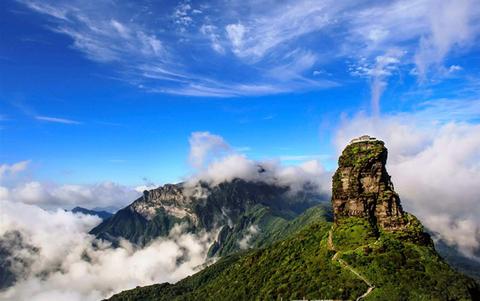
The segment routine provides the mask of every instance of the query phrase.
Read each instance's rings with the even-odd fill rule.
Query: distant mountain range
[[[247,247],[259,247],[284,237],[311,219],[316,218],[320,215],[330,216],[326,199],[311,189],[299,192],[292,192],[286,187],[260,182],[250,182],[238,179],[214,186],[210,186],[205,183],[200,183],[195,187],[188,187],[185,183],[175,184],[169,184],[150,191],[145,191],[143,196],[94,228],[90,233],[117,244],[119,237],[125,238],[138,245],[145,245],[153,239],[167,236],[175,225],[182,224],[185,232],[194,233],[219,231],[219,235],[209,250],[209,256],[223,256]],[[244,245],[239,243],[244,237],[249,237],[248,241],[244,240]],[[303,213],[302,218],[296,219]],[[305,212],[309,208],[313,209]]]
[[[105,220],[113,216],[113,213],[108,212],[103,210],[100,211],[87,209],[82,207],[78,207],[78,206],[71,210],[71,212],[76,213],[81,213],[87,215],[92,215],[100,217],[103,220]]]
[[[433,234],[434,239],[435,243],[435,248],[442,258],[457,270],[475,279],[480,283],[480,261],[470,258],[461,253],[458,249],[450,245],[437,234]],[[477,258],[480,258],[479,254],[476,254]]]
[[[146,192],[131,204],[113,214],[104,210],[92,210],[80,207],[73,208],[71,212],[99,216],[103,221],[89,232],[98,238],[109,241],[117,248],[120,239],[126,239],[140,247],[159,237],[168,237],[180,224],[182,233],[209,234],[213,237],[208,253],[207,268],[174,284],[164,283],[126,291],[113,296],[110,300],[227,300],[314,299],[419,300],[480,300],[480,263],[465,256],[433,232],[433,241],[416,217],[404,211],[386,168],[387,150],[381,141],[369,138],[348,145],[339,159],[339,166],[333,177],[331,198],[320,194],[309,185],[295,191],[275,183],[237,179],[213,185],[202,182],[169,184]],[[20,249],[38,251],[24,241],[20,233],[12,232],[0,239],[0,290],[15,284],[17,270],[13,265],[15,257],[11,250]]]
[[[121,235],[136,243],[144,244],[156,237],[166,235],[174,223],[181,222],[188,224],[187,231],[221,229],[210,250],[210,255],[220,256],[220,260],[201,271],[174,284],[164,283],[126,291],[113,296],[110,300],[290,300],[294,299],[403,300],[479,300],[480,286],[476,281],[454,270],[438,254],[429,235],[415,216],[404,211],[386,169],[387,151],[383,142],[368,137],[348,145],[339,159],[339,167],[333,177],[331,208],[309,194],[289,194],[288,189],[263,183],[253,183],[237,180],[214,187],[205,186],[207,197],[197,198],[186,197],[183,184],[163,187],[148,193],[91,231],[100,237],[114,241]],[[241,242],[246,235],[252,236],[247,249],[241,248]]]

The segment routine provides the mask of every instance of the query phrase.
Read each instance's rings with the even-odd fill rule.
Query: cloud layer
[[[28,181],[15,181],[7,186],[0,186],[0,200],[10,200],[39,206],[45,208],[61,208],[70,209],[77,206],[89,208],[113,208],[117,209],[128,204],[140,195],[140,192],[130,187],[110,182],[106,182],[88,185],[57,184],[52,182]]]
[[[200,181],[215,185],[238,178],[250,181],[256,181],[269,183],[284,186],[288,186],[293,193],[308,187],[315,189],[319,194],[328,195],[330,190],[330,172],[326,171],[319,161],[315,159],[311,160],[305,160],[297,165],[288,166],[282,165],[280,160],[270,160],[258,161],[250,159],[245,155],[237,151],[225,141],[222,137],[206,132],[193,132],[190,138],[190,160],[195,172],[186,179],[187,187],[190,187],[197,191],[197,186]]]
[[[439,123],[427,118],[421,111],[418,115],[393,115],[376,118],[359,115],[351,119],[346,119],[337,131],[336,140],[337,150],[341,150],[351,138],[364,134],[372,135],[384,141],[389,151],[389,156],[387,168],[391,176],[392,180],[405,208],[419,217],[428,228],[438,233],[451,244],[458,246],[463,253],[479,260],[478,253],[480,249],[480,198],[477,192],[480,181],[480,126],[476,124],[455,122]]]
[[[216,235],[215,231],[198,235],[186,234],[178,224],[167,238],[157,239],[142,249],[123,240],[118,248],[112,248],[108,243],[97,240],[87,232],[100,222],[100,218],[54,209],[78,205],[94,207],[118,204],[118,197],[126,198],[132,193],[138,195],[138,191],[111,183],[84,186],[74,185],[59,185],[30,181],[24,181],[15,177],[28,169],[28,160],[11,165],[3,164],[0,169],[4,180],[10,179],[8,188],[4,187],[0,199],[1,214],[0,223],[0,245],[7,246],[10,254],[6,259],[17,277],[17,283],[0,294],[1,300],[99,300],[120,291],[142,285],[165,282],[174,282],[196,271],[205,262],[208,249]],[[190,160],[196,172],[188,179],[194,189],[200,180],[214,185],[236,178],[254,181],[262,181],[289,186],[295,191],[303,188],[306,183],[324,192],[328,190],[329,175],[317,161],[308,161],[298,166],[283,167],[278,161],[258,162],[250,159],[236,151],[222,137],[206,132],[194,132],[190,138]],[[252,228],[247,236],[239,243],[242,248],[247,248],[250,238],[259,230]],[[46,211],[38,206],[51,209]],[[134,200],[133,195],[128,201]]]
[[[116,292],[137,286],[163,282],[174,282],[194,272],[205,262],[208,249],[216,235],[215,231],[198,235],[185,234],[180,224],[165,238],[157,239],[142,249],[126,241],[122,241],[119,248],[112,248],[108,243],[97,240],[87,232],[100,222],[99,218],[65,211],[58,208],[67,208],[79,205],[89,208],[94,207],[118,206],[124,202],[132,202],[140,193],[134,189],[108,182],[90,185],[61,185],[30,180],[20,176],[28,170],[29,160],[14,164],[5,164],[0,166],[2,184],[0,192],[0,246],[7,246],[10,255],[6,258],[17,278],[15,285],[0,293],[1,300],[98,300],[109,296]],[[205,132],[193,132],[190,138],[190,161],[195,172],[187,181],[194,190],[200,180],[214,185],[237,178],[253,181],[261,181],[290,186],[292,191],[301,190],[307,183],[325,193],[329,190],[329,175],[316,160],[308,161],[298,166],[283,167],[278,161],[257,162],[236,151],[220,136]],[[259,230],[251,228],[249,234],[240,242],[241,248],[247,248],[249,240]]]
[[[206,253],[215,233],[196,236],[182,233],[180,225],[166,238],[158,239],[141,250],[125,241],[116,250],[86,233],[100,222],[97,218],[58,210],[48,211],[38,207],[52,208],[84,205],[88,207],[118,204],[120,198],[125,198],[125,202],[130,202],[140,193],[134,189],[111,183],[83,186],[53,184],[21,179],[21,175],[28,170],[29,160],[0,166],[0,177],[3,187],[0,191],[0,241],[7,242],[13,238],[21,237],[22,244],[10,243],[14,256],[9,257],[20,280],[14,286],[0,294],[4,300],[99,300],[121,290],[141,285],[168,281],[173,282],[195,272],[197,267],[205,261]],[[478,117],[479,101],[456,101],[438,100],[422,104],[420,110],[413,114],[384,115],[372,117],[360,114],[350,118],[345,118],[336,131],[334,141],[338,154],[352,137],[369,134],[384,140],[389,150],[388,169],[406,210],[418,216],[426,226],[467,255],[477,260],[480,247],[480,201],[477,190],[480,179],[480,126],[468,121]],[[236,178],[286,185],[294,192],[308,185],[325,195],[330,193],[331,171],[326,171],[317,160],[306,160],[296,166],[283,166],[279,160],[254,161],[230,145],[223,137],[207,132],[193,132],[190,138],[190,162],[194,170],[186,179],[193,193],[202,193],[196,190],[198,181],[204,181],[214,185]],[[240,243],[241,248],[248,247],[249,239],[259,230],[252,228]]]
[[[480,30],[480,9],[474,0],[447,1],[423,0],[399,0],[386,2],[370,1],[351,2],[301,0],[297,1],[206,1],[165,3],[160,7],[145,1],[127,2],[120,6],[110,1],[53,1],[19,0],[26,8],[48,17],[45,22],[52,31],[72,38],[71,46],[93,61],[116,66],[119,77],[146,91],[185,95],[224,97],[272,94],[334,87],[345,80],[345,71],[371,66],[372,72],[368,76],[371,83],[374,112],[382,92],[388,85],[387,76],[379,75],[390,63],[381,59],[387,57],[396,58],[396,72],[403,76],[413,76],[422,82],[431,77],[440,78],[452,66],[444,66],[446,61],[473,49]],[[330,70],[321,75],[317,70]],[[227,62],[231,69],[223,68]],[[392,56],[393,51],[401,54]]]
[[[46,211],[36,206],[2,200],[0,204],[1,208],[0,229],[0,240],[8,239],[10,232],[19,233],[24,243],[10,251],[15,255],[6,260],[11,260],[19,278],[16,285],[0,293],[1,300],[100,300],[122,290],[137,286],[163,282],[175,282],[194,272],[197,267],[204,263],[207,251],[211,241],[208,235],[195,236],[182,233],[180,226],[174,229],[168,238],[155,240],[143,249],[137,249],[125,240],[120,247],[115,249],[104,243],[95,240],[93,236],[86,234],[90,229],[101,221],[98,218],[59,210],[55,211]],[[25,244],[30,246],[30,250],[25,248]]]

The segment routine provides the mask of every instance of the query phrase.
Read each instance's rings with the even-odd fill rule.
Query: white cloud
[[[211,157],[223,152],[229,151],[231,148],[225,141],[221,136],[215,135],[208,132],[193,132],[189,138],[190,148],[189,160],[192,165],[197,168],[203,167],[208,161]]]
[[[435,70],[434,77],[443,78],[450,72],[443,65],[445,60],[469,51],[480,31],[480,8],[471,0],[452,1],[416,0],[401,0],[386,2],[350,2],[301,0],[276,2],[252,1],[219,1],[214,5],[184,1],[158,11],[148,5],[140,11],[127,11],[122,7],[105,1],[91,9],[91,2],[19,0],[31,9],[50,17],[49,28],[73,39],[73,47],[93,60],[105,63],[114,63],[123,79],[150,92],[203,97],[207,96],[228,97],[271,94],[329,88],[339,83],[323,80],[312,68],[325,68],[329,64],[353,60],[355,65],[366,64],[372,68],[383,63],[376,60],[395,48],[403,54],[401,62],[395,63],[402,72],[416,64],[414,75],[425,78],[429,70]],[[372,100],[375,112],[377,102],[391,77],[372,77]],[[205,60],[210,54],[200,41],[206,37],[210,42],[211,51],[221,54]],[[224,73],[222,68],[227,60],[236,66],[231,73]],[[343,72],[336,72],[331,78],[343,77]],[[300,49],[294,59],[289,54]],[[238,74],[250,74],[248,79]]]
[[[340,151],[352,137],[368,134],[383,140],[389,150],[388,171],[406,209],[416,215],[432,230],[438,232],[451,243],[457,245],[466,255],[473,256],[474,251],[480,249],[480,200],[477,192],[480,181],[480,126],[475,124],[450,122],[438,122],[438,120],[426,119],[424,113],[420,112],[418,114],[385,116],[381,118],[372,118],[361,116],[346,120],[338,130],[336,136],[337,147]],[[470,239],[464,239],[467,235]]]
[[[110,7],[105,3],[99,4],[94,11],[90,9],[87,2],[80,3],[58,2],[53,6],[34,0],[20,1],[24,3],[30,8],[38,12],[52,17],[57,21],[52,29],[57,32],[67,35],[73,39],[73,46],[93,60],[103,62],[110,62],[115,61],[125,63],[147,59],[157,64],[164,63],[165,54],[163,50],[162,42],[157,38],[155,34],[149,32],[138,24],[126,21],[116,17],[114,8]],[[55,10],[49,9],[55,6]],[[61,15],[57,12],[62,11]]]
[[[287,81],[295,79],[305,82],[311,81],[314,85],[314,81],[306,78],[303,74],[314,66],[317,60],[317,55],[310,51],[306,51],[298,49],[295,50],[285,55],[284,59],[286,63],[276,66],[272,68],[268,72],[272,78],[276,78],[282,81]]]
[[[29,160],[24,160],[26,161],[21,161],[16,163],[10,164],[1,164],[0,167],[0,181],[6,177],[11,177],[16,175],[17,174],[26,170],[31,161]]]
[[[454,47],[470,42],[474,35],[472,25],[473,18],[478,18],[478,3],[472,0],[461,0],[457,1],[428,1],[430,10],[428,15],[424,16],[429,20],[429,32],[422,36],[418,49],[415,55],[415,62],[419,73],[420,79],[424,79],[429,68],[437,66],[442,64],[445,57]]]
[[[258,60],[274,49],[283,44],[287,44],[304,35],[321,30],[331,23],[335,13],[339,10],[340,5],[336,5],[328,1],[308,1],[297,1],[293,2],[289,1],[282,5],[270,7],[267,13],[259,14],[255,14],[256,11],[263,11],[257,7],[252,7],[253,14],[245,17],[245,24],[240,22],[226,25],[227,36],[233,46],[232,50],[239,57],[254,61]],[[264,4],[263,2],[256,5]]]
[[[474,40],[475,36],[479,34],[478,19],[480,9],[470,0],[454,1],[413,0],[415,1],[393,1],[376,5],[372,5],[357,11],[350,11],[346,14],[352,19],[351,34],[350,39],[354,44],[366,42],[366,47],[353,47],[359,50],[360,55],[374,54],[393,47],[402,48],[415,56],[406,62],[411,63],[412,61],[416,64],[419,77],[424,78],[429,67],[442,64],[447,54],[456,46],[464,47]]]
[[[3,195],[3,199],[8,199],[28,204],[32,204],[40,206],[44,208],[71,208],[78,206],[89,208],[100,207],[110,207],[119,208],[128,204],[140,195],[135,189],[110,182],[105,182],[97,184],[85,185],[71,185],[67,184],[61,185],[53,183],[45,183],[37,181],[28,181],[19,183],[10,187],[2,187]]]
[[[451,65],[448,69],[448,71],[452,73],[455,72],[463,70],[463,68],[461,66],[457,65]]]
[[[185,49],[199,50],[198,34],[208,38],[215,53],[224,54],[228,38],[218,29],[227,27],[230,35],[237,44],[242,42],[242,30],[247,29],[239,23],[229,26],[220,18],[212,18],[206,15],[202,22],[196,22],[193,17],[203,15],[201,11],[194,9],[190,3],[184,1],[174,8],[173,19],[179,30],[173,34],[166,34],[172,16],[162,11],[158,13],[155,24],[151,24],[149,15],[143,16],[131,15],[132,12],[121,11],[121,7],[105,2],[99,4],[92,10],[88,1],[71,3],[66,1],[55,2],[54,6],[35,0],[19,0],[33,10],[50,17],[51,24],[49,28],[56,32],[69,36],[73,41],[72,47],[95,61],[110,64],[121,74],[119,78],[149,92],[202,97],[234,97],[248,95],[264,95],[312,89],[323,89],[336,85],[332,80],[326,81],[319,79],[307,81],[303,78],[293,77],[289,80],[280,80],[256,68],[252,68],[248,63],[241,64],[241,69],[248,69],[257,75],[240,80],[223,76],[220,78],[209,71],[207,76],[203,71],[216,66],[203,59],[193,58],[185,54]]]
[[[43,116],[35,116],[36,121],[37,120],[49,122],[55,123],[70,124],[77,125],[82,123],[74,120],[62,118],[53,117]]]
[[[456,121],[457,122],[469,122],[477,119],[480,114],[480,99],[436,99],[434,100],[426,101],[419,104],[418,109],[419,109],[416,113],[419,119],[428,120],[432,120],[436,122]]]
[[[298,165],[288,166],[284,166],[278,161],[273,160],[257,161],[250,159],[231,147],[222,137],[205,132],[193,132],[190,141],[190,156],[192,164],[196,168],[195,173],[189,176],[186,182],[187,188],[191,188],[190,194],[194,194],[198,192],[197,185],[199,181],[203,181],[215,186],[225,181],[230,181],[237,178],[249,181],[255,181],[287,186],[294,192],[301,190],[306,185],[310,185],[320,193],[324,194],[328,194],[330,190],[330,173],[325,170],[318,160],[304,160],[312,158],[303,158]]]
[[[190,26],[193,22],[193,18],[189,15],[192,10],[192,6],[186,1],[184,2],[180,2],[176,7],[174,11],[174,17],[175,23],[177,23],[181,32],[185,32],[187,30],[186,28]]]
[[[371,98],[371,106],[373,114],[378,116],[380,113],[380,102],[381,96],[386,88],[388,83],[387,80],[393,73],[397,71],[401,59],[405,53],[399,49],[393,48],[388,50],[384,55],[380,55],[375,58],[375,63],[371,66],[363,59],[361,64],[355,67],[350,69],[351,74],[358,76],[370,78]]]
[[[191,187],[193,194],[198,193],[197,185],[199,181],[204,181],[213,185],[239,178],[249,181],[257,181],[288,186],[294,191],[298,191],[308,184],[323,194],[328,194],[330,189],[330,175],[317,160],[320,156],[293,156],[280,158],[280,161],[273,160],[257,161],[248,158],[239,152],[249,149],[233,148],[220,136],[206,132],[193,132],[189,139],[190,145],[189,161],[194,169],[194,173],[187,177],[187,186]],[[28,178],[15,178],[21,171],[25,171],[29,161],[25,161],[10,165],[1,165],[0,170],[4,175],[4,184],[0,185],[0,199],[21,202],[49,209],[63,208],[68,209],[77,206],[89,208],[113,208],[117,209],[127,205],[140,196],[144,190],[155,189],[157,185],[146,180],[146,184],[135,187],[131,187],[109,182],[82,185],[62,184],[32,180]],[[297,161],[298,165],[283,166],[282,161]]]
[[[144,248],[138,249],[124,240],[119,248],[112,248],[108,245],[96,240],[86,232],[101,221],[96,217],[62,211],[46,211],[36,206],[1,200],[0,239],[7,239],[7,233],[18,231],[25,243],[38,251],[18,249],[12,244],[15,261],[19,278],[15,285],[0,293],[0,299],[6,300],[98,300],[109,297],[114,293],[141,285],[165,282],[175,282],[193,273],[205,260],[208,247],[211,243],[210,236],[205,234],[197,236],[182,233],[180,228],[176,227],[167,238],[156,240]]]
[[[256,180],[259,169],[260,169],[257,163],[240,154],[232,154],[216,159],[212,162],[198,174],[193,177],[194,183],[198,180],[206,181],[214,185],[217,185],[222,182],[226,181],[230,181],[236,178],[239,178],[247,180]]]
[[[21,1],[25,4],[30,8],[34,10],[39,11],[52,16],[59,19],[67,21],[67,15],[68,11],[64,8],[49,4],[44,2],[28,1]]]
[[[108,182],[86,185],[59,184],[51,182],[44,182],[36,181],[22,175],[27,172],[30,161],[22,161],[11,165],[5,164],[0,165],[0,200],[8,200],[37,205],[43,208],[63,208],[68,209],[76,206],[80,206],[88,208],[102,207],[119,208],[129,203],[133,200],[142,195],[133,188],[117,184],[112,182]]]
[[[147,190],[147,191],[150,190],[154,189],[159,187],[159,185],[155,185],[153,184],[151,185],[143,185],[137,186],[134,188],[135,190],[136,191],[143,194],[143,192]]]
[[[249,248],[250,246],[249,244],[251,239],[260,231],[259,227],[256,225],[251,225],[247,230],[246,234],[243,237],[239,242],[238,240],[238,244],[240,248],[240,249],[244,250]]]
[[[220,36],[218,32],[218,28],[216,26],[212,25],[202,25],[200,28],[200,32],[209,38],[209,39],[211,43],[211,47],[217,52],[221,54],[225,54],[225,48],[221,45]]]
[[[236,54],[241,55],[241,49],[243,46],[243,40],[246,30],[246,29],[242,24],[238,23],[239,24],[230,24],[225,27],[226,32],[229,39],[233,47],[233,50]]]
[[[119,22],[113,19],[110,22],[111,24],[120,35],[125,38],[129,38],[131,33],[129,29],[126,26]]]
[[[347,10],[344,17],[350,20],[350,25],[347,30],[349,34],[346,39],[350,45],[350,50],[347,43],[345,46],[345,51],[350,53],[355,50],[359,56],[375,56],[379,53],[385,52],[388,48],[406,46],[405,41],[416,41],[422,34],[427,33],[429,29],[427,17],[430,12],[430,0],[410,0],[408,1],[391,1],[361,6],[359,9]]]
[[[330,155],[324,154],[314,154],[312,155],[287,155],[281,156],[278,158],[282,161],[305,161],[316,160],[327,159],[331,156]]]

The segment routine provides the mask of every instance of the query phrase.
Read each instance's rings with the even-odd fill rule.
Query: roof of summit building
[[[368,141],[374,141],[378,140],[374,137],[372,137],[368,135],[362,135],[362,136],[352,139],[349,144],[361,142]]]

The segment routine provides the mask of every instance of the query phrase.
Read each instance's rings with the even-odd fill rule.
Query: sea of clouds
[[[77,205],[87,207],[121,207],[133,201],[145,187],[130,187],[110,182],[88,185],[68,185],[36,181],[27,176],[30,161],[0,165],[0,247],[7,248],[10,269],[17,277],[17,283],[0,293],[1,300],[99,300],[126,289],[157,283],[168,282],[173,283],[199,270],[207,260],[207,251],[216,236],[216,232],[195,235],[183,232],[181,225],[175,227],[168,237],[157,239],[142,248],[123,240],[118,248],[112,248],[110,244],[97,239],[88,232],[101,222],[100,218],[63,210]],[[308,161],[296,166],[283,166],[279,160],[255,161],[236,151],[222,137],[206,132],[193,132],[190,138],[190,161],[194,172],[184,179],[188,192],[197,190],[199,181],[215,186],[224,181],[240,178],[251,181],[261,181],[290,187],[295,193],[307,184],[327,195],[330,175],[317,160]],[[248,247],[249,236],[238,243],[243,247]]]
[[[212,242],[211,236],[206,233],[202,235],[185,234],[180,227],[174,228],[168,237],[155,240],[143,248],[139,248],[123,240],[119,248],[113,248],[108,244],[95,239],[88,231],[99,223],[100,219],[96,217],[72,213],[61,209],[48,211],[34,205],[2,200],[0,204],[1,208],[0,229],[0,237],[4,246],[11,233],[18,233],[24,243],[11,243],[10,255],[14,272],[18,278],[16,284],[0,293],[0,300],[100,300],[120,291],[138,286],[167,282],[175,282],[195,272],[205,261],[208,248]],[[19,236],[13,236],[17,241]]]
[[[216,233],[189,234],[176,227],[168,237],[158,239],[141,249],[124,240],[118,248],[113,248],[107,243],[96,240],[88,231],[101,222],[99,218],[62,210],[77,205],[89,207],[124,206],[140,195],[138,189],[111,183],[88,185],[62,185],[34,181],[22,177],[31,162],[0,165],[0,246],[10,247],[11,268],[19,278],[15,285],[1,292],[0,300],[99,300],[120,291],[142,285],[165,282],[175,282],[197,271],[205,262],[208,249]],[[436,232],[449,244],[456,247],[465,255],[480,261],[478,254],[480,247],[480,199],[478,192],[480,181],[480,125],[462,122],[432,122],[421,115],[393,115],[372,117],[360,114],[350,118],[345,118],[335,131],[334,142],[338,156],[352,137],[369,134],[385,141],[389,151],[387,168],[405,209],[414,214],[432,231]],[[190,138],[190,160],[194,171],[183,180],[194,190],[199,180],[214,185],[236,178],[287,185],[295,192],[308,184],[327,196],[330,190],[332,170],[326,170],[318,160],[305,161],[297,165],[284,166],[280,160],[256,161],[237,151],[221,137],[207,132],[194,132]],[[8,241],[12,237],[22,243]]]

